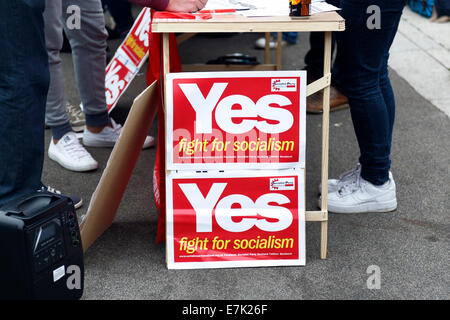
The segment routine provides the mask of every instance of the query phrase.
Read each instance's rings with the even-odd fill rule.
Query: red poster
[[[130,83],[134,78],[135,74],[138,70],[134,65],[128,63],[125,57],[116,53],[115,59],[106,67],[105,88],[106,102],[108,106],[108,110],[111,111],[116,104],[120,97],[127,88]]]
[[[196,173],[181,172],[169,174],[167,178],[167,238],[168,268],[180,269],[267,266],[294,265],[305,265],[304,169],[289,169],[274,171],[239,171]]]
[[[109,113],[113,110],[119,99],[126,90],[133,79],[149,55],[149,39],[151,20],[151,8],[143,8],[129,33],[116,52],[106,69],[105,90],[106,88],[106,101]]]
[[[271,72],[230,72],[169,74],[167,78],[167,95],[166,126],[167,170],[229,169],[257,169],[303,167],[305,159],[306,75],[305,71],[275,71]]]
[[[121,47],[123,50],[133,62],[136,66],[140,66],[147,56],[149,49],[149,37],[151,18],[151,12],[149,8],[144,8],[141,13],[136,20],[132,28],[122,44]]]

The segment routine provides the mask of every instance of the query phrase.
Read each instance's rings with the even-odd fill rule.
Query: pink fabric
[[[167,6],[169,2],[169,0],[128,0],[128,1],[144,7],[149,7],[154,9],[157,10],[164,11]]]

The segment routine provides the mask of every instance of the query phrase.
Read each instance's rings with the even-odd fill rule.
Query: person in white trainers
[[[377,186],[367,181],[361,177],[361,165],[359,162],[355,168],[340,175],[339,179],[332,179],[328,180],[328,211],[336,213],[351,213],[374,212],[388,212],[393,211],[397,208],[396,187],[393,177],[392,172],[389,171],[389,177],[388,181],[381,185]],[[321,205],[321,196],[318,201],[319,208]],[[321,184],[319,187],[321,193]]]
[[[59,139],[52,138],[49,145],[48,154],[49,158],[59,163],[60,165],[69,170],[78,172],[82,172],[94,170],[98,168],[98,163],[82,145],[78,139],[75,132],[70,131]]]
[[[87,126],[87,130],[86,128],[83,135],[83,145],[91,147],[114,147],[114,146],[120,135],[122,129],[121,125],[116,123],[113,119],[109,119],[111,120],[111,124],[103,127],[91,127]],[[149,148],[154,145],[154,138],[151,136],[147,136],[145,140],[143,145],[143,149]]]
[[[297,39],[298,33],[296,32],[283,32],[282,35],[282,46],[289,45],[293,45],[297,44]],[[271,33],[270,37],[269,48],[271,49],[275,49],[278,47],[277,34],[278,33]],[[266,43],[266,38],[264,37],[260,37],[262,38],[258,38],[255,42],[255,48],[258,49],[265,49]]]
[[[391,163],[390,156],[395,115],[395,102],[394,93],[389,79],[388,68],[389,50],[397,31],[403,9],[406,4],[406,0],[340,0],[341,9],[340,14],[346,21],[346,31],[336,33],[337,54],[333,68],[339,75],[335,81],[336,87],[348,98],[352,120],[359,147],[360,155],[359,160],[360,166],[351,171],[341,175],[340,179],[329,181],[328,204],[328,211],[338,213],[389,212],[397,209],[396,186],[390,169]],[[378,6],[382,28],[369,28],[367,9],[370,5]]]
[[[48,152],[50,159],[57,161],[60,165],[69,170],[80,172],[94,170],[98,167],[98,164],[78,140],[71,125],[70,118],[67,112],[64,91],[64,81],[60,53],[63,43],[63,28],[68,38],[72,49],[76,81],[83,107],[85,118],[84,139],[90,146],[101,147],[113,147],[120,134],[121,127],[115,124],[108,114],[105,95],[106,41],[108,35],[106,31],[101,0],[46,0],[46,7],[44,12],[45,34],[50,70],[50,84],[46,107],[46,122],[53,132]],[[70,18],[72,13],[67,8],[74,5],[80,7],[80,28],[70,28],[66,22]],[[144,148],[151,147],[154,143],[154,139],[148,136]]]
[[[72,130],[76,132],[81,132],[84,130],[85,126],[85,117],[80,107],[81,106],[75,106],[68,102],[66,104],[67,115],[68,114],[70,118],[70,123],[72,127]]]
[[[342,187],[344,183],[345,183],[350,180],[354,179],[355,176],[359,176],[361,171],[361,166],[359,162],[355,168],[345,172],[340,175],[338,179],[329,179],[328,182],[328,192],[332,192],[336,191]],[[319,195],[322,191],[322,184],[319,184]]]
[[[360,175],[355,175],[356,179],[343,184],[337,191],[328,194],[328,209],[330,212],[341,213],[353,213],[376,212],[388,212],[396,210],[397,206],[396,191],[396,186],[394,181],[391,177],[387,182],[382,185],[377,186],[363,179]]]

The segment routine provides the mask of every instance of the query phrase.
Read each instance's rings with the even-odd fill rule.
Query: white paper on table
[[[230,9],[244,10],[237,13],[247,16],[270,16],[289,15],[289,1],[280,0],[276,1],[270,0],[209,0],[204,9],[205,10]]]
[[[242,0],[242,2],[252,5],[258,9],[249,9],[251,10],[241,12],[244,16],[251,17],[277,16],[289,16],[290,9],[289,8],[289,1],[287,0],[276,1],[270,0]]]
[[[323,12],[336,11],[341,9],[333,5],[329,4],[324,1],[316,1],[311,4],[311,14],[314,14]]]
[[[276,0],[278,1],[270,0],[209,0],[204,9],[206,10],[229,9],[250,9],[248,10],[239,11],[239,14],[249,17],[285,16],[289,16],[290,11],[289,6],[289,0]],[[316,13],[340,10],[340,9],[325,2],[325,0],[312,0],[311,9],[311,14],[316,14]]]
[[[203,10],[209,10],[228,9],[247,9],[249,8],[238,4],[233,4],[228,0],[209,0]]]

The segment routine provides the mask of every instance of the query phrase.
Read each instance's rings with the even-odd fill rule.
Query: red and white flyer
[[[275,169],[305,166],[306,117],[306,71],[254,71],[252,72],[213,72],[191,73],[172,73],[167,76],[166,145],[168,170],[206,170],[215,169],[219,170],[238,169]]]
[[[169,269],[223,268],[232,267],[281,266],[305,265],[305,214],[304,169],[267,170],[266,171],[254,170],[219,172],[173,172],[167,175],[167,220],[166,229],[167,263]]]
[[[109,113],[113,110],[119,99],[126,90],[146,60],[149,54],[149,36],[151,20],[151,9],[145,7],[140,13],[129,33],[116,52],[106,69],[105,88],[106,101]]]

